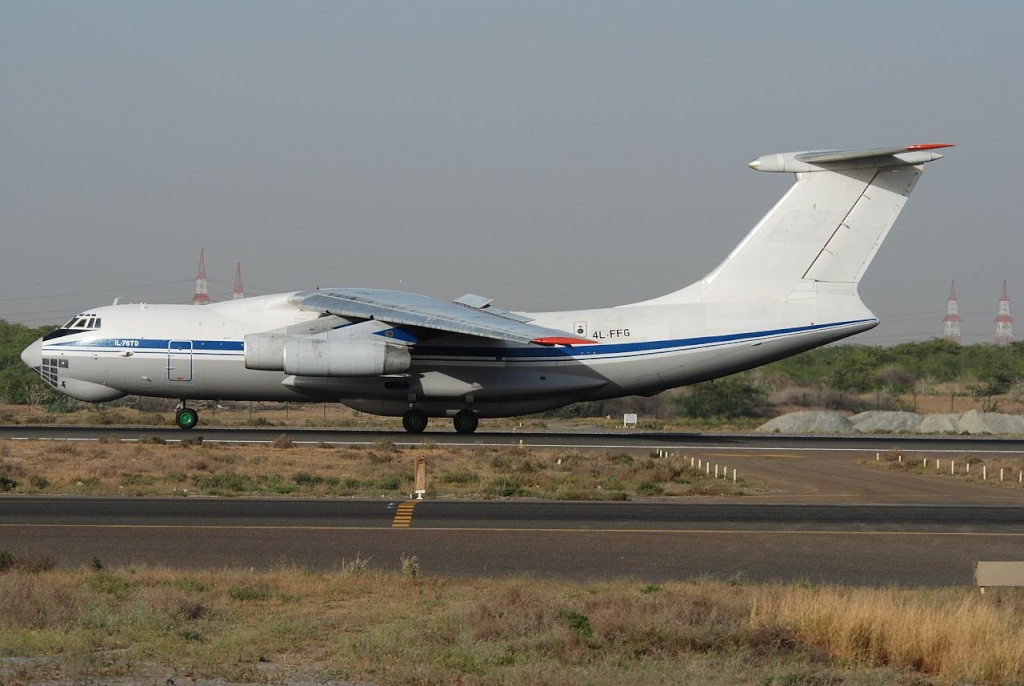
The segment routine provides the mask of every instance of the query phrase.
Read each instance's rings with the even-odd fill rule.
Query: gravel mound
[[[984,413],[972,410],[961,415],[959,424],[962,431],[972,434],[1024,434],[1024,419],[1018,416],[995,413]]]
[[[757,431],[779,433],[842,433],[850,431],[853,426],[850,421],[839,412],[829,411],[804,411],[782,415],[771,420],[760,427]]]
[[[854,416],[849,420],[853,425],[853,430],[862,433],[917,433],[922,422],[922,416],[916,413],[891,411],[865,411]]]
[[[979,435],[984,434],[1007,435],[1024,435],[1024,417],[997,413],[984,413],[973,410],[960,415],[952,414],[921,415],[909,412],[881,411],[869,411],[858,414],[848,419],[838,412],[826,411],[802,411],[776,417],[759,427],[757,431],[791,434],[871,433],[875,434],[898,433],[934,434],[938,433]]]
[[[959,434],[963,431],[960,427],[960,414],[942,414],[928,415],[924,416],[918,428],[918,432],[924,434]]]

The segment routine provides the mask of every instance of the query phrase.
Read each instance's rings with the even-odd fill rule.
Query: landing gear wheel
[[[475,413],[467,409],[463,409],[456,414],[453,420],[454,426],[458,433],[467,434],[475,433],[479,423],[479,419]]]
[[[175,420],[176,423],[179,428],[188,430],[194,428],[198,423],[199,418],[196,410],[186,407],[182,407],[177,410]]]
[[[403,417],[403,427],[409,433],[422,433],[426,428],[428,421],[428,417],[423,411],[416,409],[410,409]]]

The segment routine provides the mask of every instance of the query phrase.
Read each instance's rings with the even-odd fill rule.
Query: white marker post
[[[426,491],[426,459],[422,456],[416,456],[415,461],[415,482],[414,487],[417,500],[422,500]]]

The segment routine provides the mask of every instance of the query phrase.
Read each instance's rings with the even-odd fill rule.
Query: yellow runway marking
[[[418,501],[405,501],[398,506],[394,519],[392,523],[392,528],[408,528],[411,524],[414,509]]]

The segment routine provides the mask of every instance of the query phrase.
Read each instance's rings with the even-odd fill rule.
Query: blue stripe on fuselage
[[[412,348],[414,356],[446,357],[521,358],[584,358],[619,356],[644,356],[688,348],[712,347],[732,343],[853,326],[878,321],[873,319],[860,319],[833,323],[750,332],[679,339],[641,342],[599,343],[566,347],[529,346],[525,347],[483,346],[441,346],[419,345]],[[98,347],[112,352],[137,351],[151,353],[167,353],[171,342],[186,342],[190,339],[133,339],[125,337],[53,341],[45,345],[46,349],[84,349],[95,352]],[[243,341],[193,340],[191,351],[195,354],[240,353],[244,351]],[[173,352],[185,354],[187,349]]]
[[[46,348],[107,348],[119,351],[132,351],[139,350],[168,352],[171,342],[192,342],[192,352],[200,351],[207,352],[241,352],[245,349],[242,341],[179,339],[141,339],[119,338],[107,338],[105,339],[86,339],[54,342],[46,344]],[[184,353],[189,351],[186,349],[173,351]]]

